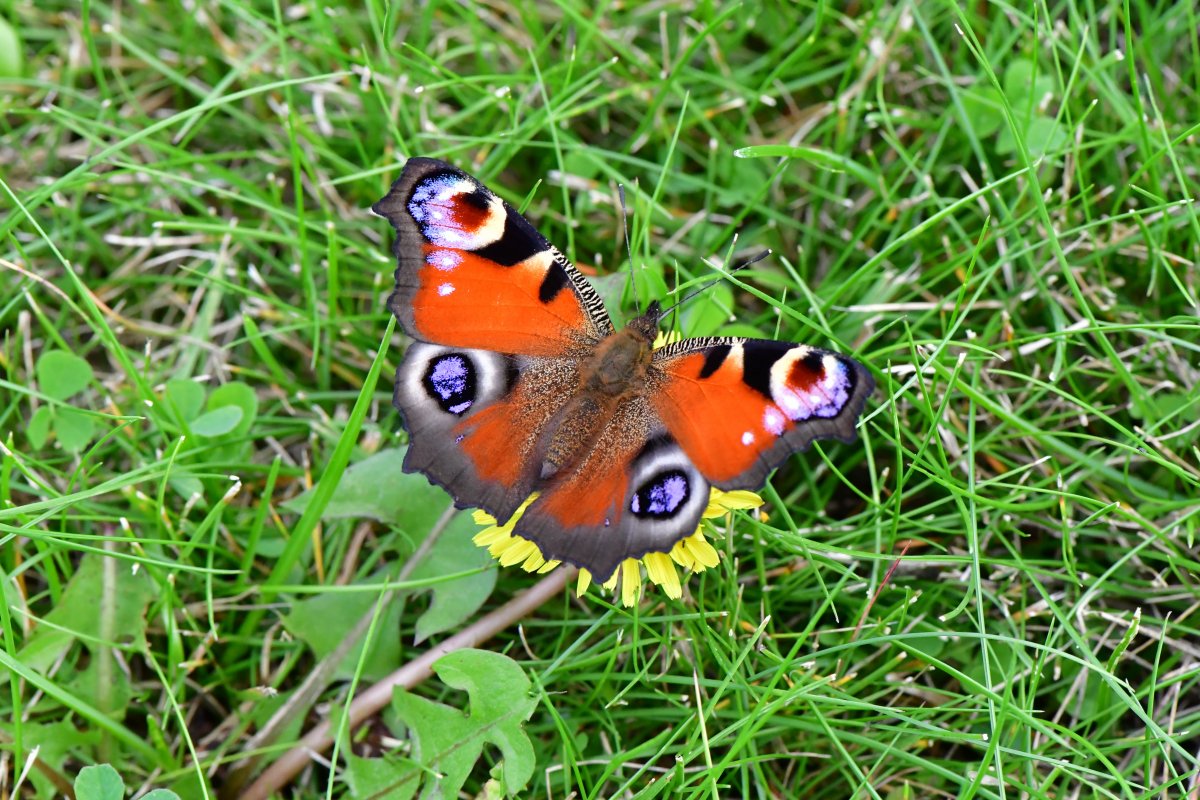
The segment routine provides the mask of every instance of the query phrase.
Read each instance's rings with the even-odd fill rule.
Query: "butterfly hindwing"
[[[409,336],[423,341],[452,346],[540,356],[565,355],[580,347],[591,345],[613,331],[600,297],[576,268],[516,211],[472,177],[445,162],[426,158],[411,158],[387,195],[372,210],[388,219],[398,234],[393,250],[398,260],[395,289],[388,304]]]
[[[855,437],[855,423],[875,383],[862,364],[839,354],[798,344],[768,340],[727,338],[685,340],[656,351],[653,363],[659,372],[652,396],[655,409],[668,430],[703,475],[714,485],[724,490],[758,489],[769,475],[790,454],[806,448],[816,438],[835,438],[849,442]]]
[[[451,494],[459,507],[481,507],[503,520],[508,518],[532,492],[541,460],[543,433],[579,382],[574,363],[566,359],[508,356],[485,350],[458,348],[414,342],[408,349],[397,371],[394,403],[401,413],[411,442],[405,460],[406,471],[420,471]]]
[[[547,559],[562,560],[588,570],[597,581],[604,583],[625,558],[639,558],[650,552],[667,552],[679,541],[695,532],[709,500],[709,485],[676,442],[666,433],[644,397],[635,397],[621,406],[598,436],[595,444],[568,474],[556,478],[525,511],[516,525],[515,533],[534,542]]]

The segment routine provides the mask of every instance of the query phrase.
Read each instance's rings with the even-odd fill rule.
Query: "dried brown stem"
[[[549,574],[538,583],[503,606],[487,614],[465,629],[434,646],[361,694],[351,703],[348,720],[350,728],[358,726],[384,708],[390,700],[395,687],[411,688],[431,676],[433,663],[443,655],[460,649],[475,647],[534,611],[548,601],[559,595],[577,572],[574,568],[560,567]],[[245,800],[265,800],[278,791],[303,769],[313,754],[325,751],[333,742],[331,726],[337,717],[331,717],[318,724],[297,742],[295,746],[267,768],[240,796]]]

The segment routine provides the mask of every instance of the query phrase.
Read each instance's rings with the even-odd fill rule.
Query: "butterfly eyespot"
[[[835,418],[842,412],[850,398],[853,388],[848,367],[834,355],[814,350],[797,348],[795,353],[784,353],[770,369],[769,385],[772,398],[790,421],[799,422],[815,418]]]
[[[826,369],[823,354],[813,350],[801,357],[795,359],[788,374],[787,384],[800,391],[810,391],[824,378]]]
[[[457,416],[466,412],[472,405],[476,399],[477,381],[475,368],[469,359],[459,354],[446,354],[430,360],[423,379],[423,385],[428,396],[436,402],[443,411]]]
[[[689,477],[680,469],[672,469],[658,473],[640,486],[631,499],[630,510],[634,515],[643,518],[666,518],[674,516],[682,505],[686,504],[691,494]]]
[[[505,214],[498,200],[495,204],[490,193],[466,179],[449,172],[434,173],[415,185],[407,205],[409,213],[418,226],[424,238],[435,246],[476,250],[494,242],[503,234]],[[429,261],[439,268],[448,268]]]

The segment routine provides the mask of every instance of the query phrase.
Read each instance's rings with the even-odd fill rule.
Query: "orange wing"
[[[429,343],[535,356],[567,356],[581,347],[591,346],[614,330],[599,296],[578,270],[518,213],[472,177],[450,165],[434,159],[411,158],[387,195],[371,208],[389,221],[398,233],[393,249],[398,261],[395,289],[388,304],[409,336]]]
[[[863,365],[842,355],[797,344],[767,340],[730,338],[686,340],[656,351],[650,396],[664,425],[705,478],[721,489],[758,489],[770,472],[792,453],[804,449],[816,438],[854,439],[856,421],[875,383]]]

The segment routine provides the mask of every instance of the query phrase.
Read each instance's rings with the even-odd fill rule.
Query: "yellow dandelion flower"
[[[697,573],[719,565],[719,553],[707,539],[702,522],[694,533],[676,542],[668,552],[649,552],[638,558],[626,558],[601,588],[615,595],[619,587],[621,605],[632,608],[639,601],[645,580],[662,588],[667,597],[678,600],[682,595],[682,584],[677,566],[691,573]],[[476,545],[487,548],[490,555],[503,566],[518,565],[527,572],[546,573],[559,566],[561,561],[545,559],[536,544],[514,533],[516,524],[525,510],[536,498],[536,493],[522,504],[509,520],[502,525],[492,516],[482,511],[474,511],[474,522],[485,527],[472,539]],[[726,515],[733,511],[756,508],[764,502],[758,495],[747,491],[724,492],[715,488],[710,491],[709,503],[702,516],[705,520]],[[593,577],[587,569],[580,569],[577,582],[577,596],[583,596],[593,584]]]

